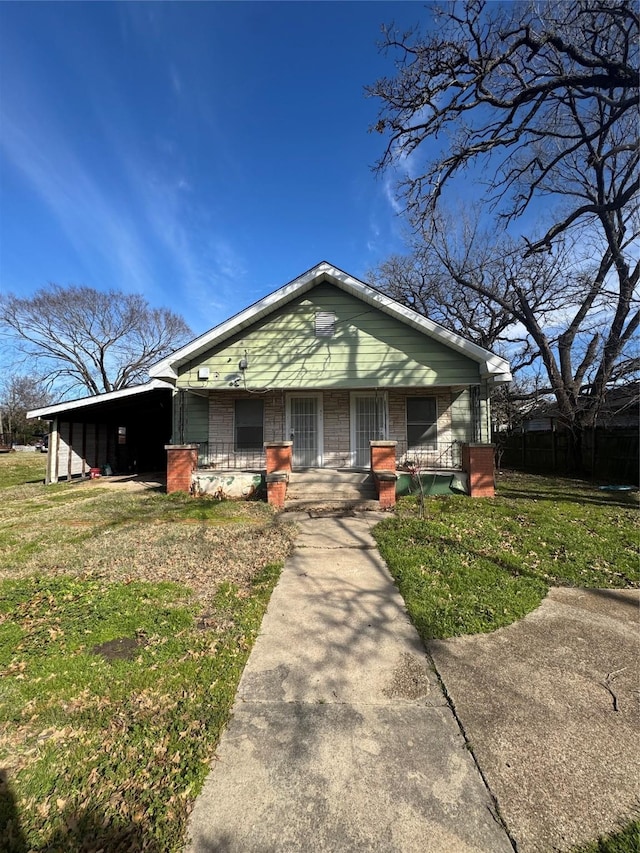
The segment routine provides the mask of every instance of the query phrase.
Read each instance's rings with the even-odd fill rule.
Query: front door
[[[322,467],[322,399],[320,395],[297,395],[288,397],[288,434],[293,443],[293,464],[294,468]]]
[[[387,401],[386,394],[376,394],[356,392],[351,395],[351,448],[352,466],[360,468],[370,468],[370,440],[383,440],[387,438]]]

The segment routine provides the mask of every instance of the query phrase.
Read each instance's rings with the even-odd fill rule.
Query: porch
[[[446,447],[417,447],[406,449],[394,441],[372,440],[370,444],[370,464],[368,468],[316,468],[296,469],[293,462],[294,441],[265,443],[264,452],[248,455],[226,448],[212,457],[208,448],[197,445],[168,445],[167,491],[183,490],[199,495],[209,494],[218,497],[242,498],[257,497],[265,489],[268,502],[281,509],[299,503],[348,503],[361,504],[377,500],[383,509],[395,506],[396,496],[419,490],[426,494],[446,494],[465,493],[475,497],[493,495],[493,445],[452,443]]]

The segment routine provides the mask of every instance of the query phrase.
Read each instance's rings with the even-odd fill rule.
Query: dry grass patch
[[[189,584],[196,596],[205,600],[212,598],[221,582],[229,581],[245,588],[267,563],[280,562],[290,553],[293,537],[292,525],[282,524],[267,505],[255,502],[222,503],[208,499],[193,499],[185,495],[170,495],[70,484],[56,487],[15,487],[4,490],[0,516],[0,577],[25,577],[38,573],[62,573],[91,575],[127,582],[136,579],[158,582],[171,581]]]
[[[187,816],[201,786],[282,563],[292,546],[293,527],[281,523],[266,504],[228,503],[90,484],[16,484],[15,459],[5,481],[0,457],[0,820],[3,831],[1,847],[12,853],[95,851],[176,851],[182,848]]]

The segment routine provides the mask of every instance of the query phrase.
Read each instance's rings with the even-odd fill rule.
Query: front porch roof
[[[151,377],[176,381],[180,367],[233,336],[320,284],[327,282],[460,353],[480,365],[480,379],[487,379],[494,383],[502,383],[511,381],[510,365],[506,360],[484,349],[397,302],[384,294],[327,262],[323,261],[300,276],[221,324],[205,333],[153,366],[149,372]]]

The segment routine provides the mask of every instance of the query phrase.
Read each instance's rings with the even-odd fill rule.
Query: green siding
[[[470,359],[337,288],[325,282],[301,297],[183,367],[178,380],[178,386],[220,390],[235,387],[261,389],[267,388],[290,389],[420,386],[477,383],[479,379],[478,364]],[[315,337],[315,314],[319,311],[333,311],[336,315],[335,335],[331,337]],[[206,382],[198,380],[197,373],[200,366],[209,367],[210,377]],[[237,366],[246,353],[248,367],[243,377]]]
[[[208,397],[182,391],[175,395],[173,409],[173,441],[177,443],[208,442],[209,402]]]
[[[451,440],[467,442],[472,440],[473,432],[470,394],[469,390],[463,390],[461,391],[452,391],[452,395],[450,407],[451,417]]]

